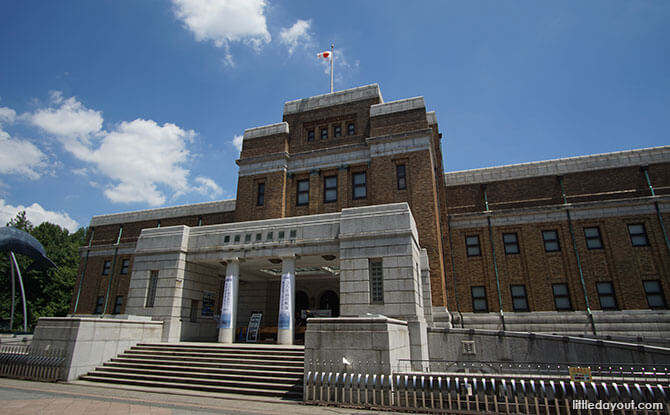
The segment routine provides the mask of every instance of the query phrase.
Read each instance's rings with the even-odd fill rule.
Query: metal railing
[[[38,350],[27,345],[0,345],[0,377],[14,378],[45,381],[56,381],[62,378],[62,372],[65,360],[63,351],[59,349]]]
[[[646,382],[617,382],[613,381],[575,382],[565,378],[533,377],[520,378],[512,376],[492,374],[465,374],[443,375],[419,373],[411,373],[388,375],[374,375],[358,373],[318,372],[308,371],[304,379],[304,401],[307,403],[409,411],[414,412],[472,414],[480,413],[515,414],[538,414],[603,413],[601,408],[614,409],[613,413],[670,414],[669,402],[670,390],[668,383]]]
[[[435,374],[456,373],[489,374],[524,375],[539,376],[565,376],[569,374],[569,367],[589,368],[593,377],[602,380],[619,380],[624,378],[630,381],[657,382],[670,382],[670,366],[664,365],[626,363],[606,364],[587,362],[554,363],[528,362],[475,361],[418,360],[400,359],[393,368],[394,373],[419,372]]]

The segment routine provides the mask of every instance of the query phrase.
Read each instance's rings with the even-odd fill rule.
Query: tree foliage
[[[22,255],[16,255],[21,271],[25,287],[29,330],[35,326],[39,317],[63,316],[67,314],[75,283],[79,262],[79,247],[84,244],[86,230],[82,228],[73,233],[57,225],[45,222],[37,226],[32,225],[23,210],[7,224],[28,232],[44,246],[47,256],[59,267],[55,269],[26,271],[32,260]],[[0,253],[0,319],[7,328],[10,320],[11,300],[11,273],[9,257],[8,253]],[[17,278],[16,285],[16,300],[14,323],[14,329],[22,327],[23,316],[19,284]]]

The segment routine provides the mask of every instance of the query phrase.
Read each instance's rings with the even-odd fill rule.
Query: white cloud
[[[271,36],[267,28],[264,12],[266,0],[172,0],[175,7],[174,12],[177,18],[183,22],[186,28],[193,32],[197,41],[211,41],[218,47],[227,46],[231,42],[241,41],[258,50],[262,45],[271,41]],[[227,50],[227,55],[231,54]]]
[[[9,124],[13,123],[16,117],[16,113],[13,109],[6,107],[0,107],[0,124],[6,123]]]
[[[196,177],[195,181],[199,186],[195,188],[195,192],[196,191],[213,199],[221,195],[223,191],[211,178],[203,177]]]
[[[10,124],[14,122],[16,118],[16,113],[13,109],[6,107],[0,107],[0,174],[15,174],[22,175],[30,179],[38,179],[41,175],[40,171],[46,166],[46,155],[33,144],[29,141],[12,138],[9,133],[3,130],[3,123]]]
[[[85,108],[74,96],[64,100],[60,92],[54,90],[51,94],[52,107],[39,110],[35,113],[26,117],[35,125],[50,133],[59,137],[67,150],[79,158],[84,158],[91,143],[90,138],[101,131],[103,119],[100,111],[96,111]]]
[[[242,151],[243,141],[243,135],[235,135],[232,141],[229,142],[237,149],[237,150],[241,152]]]
[[[288,28],[282,28],[279,34],[280,42],[288,47],[289,56],[293,54],[296,48],[302,44],[306,46],[312,44],[312,37],[308,31],[311,26],[311,20],[306,21],[304,20],[298,19],[292,27]]]
[[[103,185],[105,196],[111,201],[119,203],[136,203],[145,202],[152,206],[164,205],[168,197],[175,198],[190,191],[196,191],[208,195],[216,194],[216,187],[196,181],[199,186],[195,190],[191,189],[188,178],[190,171],[183,166],[192,157],[187,146],[193,142],[196,133],[192,130],[185,130],[172,123],[158,124],[152,120],[136,119],[129,122],[121,122],[111,131],[102,130],[103,119],[100,112],[88,109],[75,98],[64,99],[57,93],[57,99],[53,100],[51,107],[39,110],[28,117],[34,124],[57,137],[63,144],[66,149],[79,159],[90,164],[93,171],[107,177],[111,181]],[[74,174],[83,174],[87,170],[77,169]],[[71,126],[58,126],[59,122],[70,123]]]
[[[59,212],[47,210],[37,203],[34,203],[27,207],[22,205],[14,206],[6,204],[4,200],[0,198],[0,225],[3,225],[15,218],[18,212],[22,211],[26,211],[26,216],[31,223],[36,226],[44,222],[49,222],[60,226],[72,232],[76,231],[80,226],[77,222],[70,217],[66,212]]]

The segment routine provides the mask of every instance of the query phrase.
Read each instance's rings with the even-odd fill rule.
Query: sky
[[[423,95],[428,110],[437,112],[446,172],[670,144],[670,1],[608,0],[541,2],[533,0],[406,1],[384,0],[295,1],[261,0],[21,0],[0,0],[0,223],[5,223],[23,209],[34,225],[46,220],[73,231],[88,224],[94,215],[236,198],[238,151],[244,129],[281,122],[284,102],[329,92],[329,64],[315,55],[335,44],[335,91],[377,83],[386,102]]]

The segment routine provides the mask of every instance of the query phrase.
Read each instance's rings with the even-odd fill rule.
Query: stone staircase
[[[183,389],[212,392],[233,393],[261,396],[271,396],[289,399],[302,399],[304,364],[304,346],[253,345],[243,344],[223,345],[208,343],[152,343],[150,344],[138,344],[92,371],[80,377],[81,380],[136,386]]]

